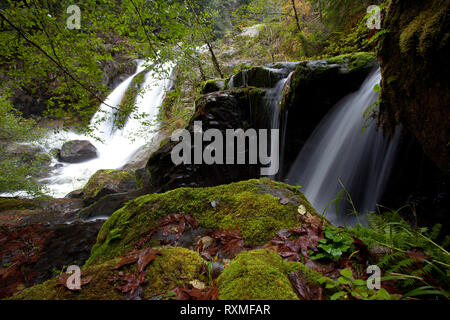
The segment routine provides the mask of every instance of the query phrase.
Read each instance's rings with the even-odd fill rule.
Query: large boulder
[[[378,51],[383,77],[380,111],[381,121],[389,131],[393,132],[399,122],[411,131],[420,143],[425,153],[444,171],[448,174],[450,170],[450,94],[448,77],[450,44],[448,35],[450,21],[448,16],[450,1],[434,0],[425,1],[417,0],[392,0],[389,6],[383,24],[383,28],[390,31],[381,38]]]
[[[90,205],[104,196],[111,194],[121,193],[129,191],[136,190],[137,188],[134,172],[130,170],[99,170],[91,177],[83,189],[83,195],[82,197],[86,205]]]
[[[235,89],[225,92],[216,92],[205,95],[196,102],[196,111],[186,128],[192,136],[194,129],[194,122],[202,121],[203,131],[214,128],[220,130],[225,138],[226,129],[244,129],[248,128],[261,129],[270,128],[270,110],[263,100],[266,90],[252,87]],[[159,150],[152,154],[147,163],[147,168],[150,173],[150,182],[153,189],[163,191],[181,187],[212,186],[242,180],[259,177],[259,165],[232,165],[218,164],[208,165],[204,163],[200,165],[182,163],[176,167],[171,158],[172,149],[179,143],[166,139]],[[195,147],[192,143],[191,150]]]
[[[60,161],[68,163],[78,163],[83,162],[94,159],[94,158],[98,157],[97,150],[94,145],[90,142],[86,140],[75,140],[64,143],[58,155]]]
[[[277,231],[299,225],[307,226],[324,220],[314,210],[298,188],[266,179],[245,181],[211,188],[182,188],[162,194],[153,194],[145,195],[129,202],[104,223],[90,257],[83,269],[83,277],[92,277],[90,282],[77,291],[71,291],[58,284],[58,277],[17,294],[11,299],[148,299],[154,297],[161,299],[167,299],[169,293],[175,288],[206,285],[210,282],[204,265],[205,251],[193,248],[200,244],[206,249],[210,232],[232,236],[237,249],[232,258],[244,250],[265,244],[269,240],[276,236]],[[229,290],[235,284],[241,285],[255,281],[258,294],[251,295],[249,291],[242,292],[241,298],[282,299],[297,299],[287,277],[287,273],[296,269],[293,264],[283,262],[275,251],[257,250],[246,254],[242,253],[228,268],[219,282],[219,298],[239,298]],[[123,257],[132,257],[149,251],[150,263],[145,265],[142,279],[134,293],[128,293],[119,286],[121,279],[137,277],[137,259],[131,259],[125,265],[119,264]],[[273,292],[264,292],[264,288],[273,288],[274,284],[278,289]],[[222,272],[224,265],[217,267],[216,277]],[[213,267],[226,261],[220,257],[220,262],[216,261],[212,263]],[[304,207],[304,214],[299,214],[298,207]],[[228,231],[237,228],[241,231],[237,233]],[[240,270],[249,270],[248,274],[240,273]]]

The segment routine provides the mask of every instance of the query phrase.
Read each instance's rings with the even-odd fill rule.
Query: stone
[[[94,159],[94,158],[98,157],[97,150],[93,144],[86,140],[75,140],[64,143],[58,155],[60,161],[68,163],[79,163]]]

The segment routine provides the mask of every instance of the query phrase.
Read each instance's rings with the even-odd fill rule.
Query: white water
[[[287,82],[290,78],[293,73],[292,71],[287,78],[282,79],[278,82],[274,88],[272,88],[265,94],[264,99],[265,104],[270,108],[271,115],[270,116],[271,122],[269,127],[273,130],[280,130],[280,122],[281,120],[280,111],[282,95],[285,88]],[[271,140],[271,150],[279,150],[280,158],[278,159],[278,163],[271,164],[280,167],[283,162],[283,149],[284,141],[276,140]],[[278,174],[272,177],[274,179],[279,176],[282,168],[279,168]],[[283,138],[283,134],[279,137]]]
[[[140,148],[151,141],[156,132],[156,119],[167,89],[171,83],[171,79],[160,79],[153,71],[147,72],[143,86],[143,92],[136,97],[135,111],[130,115],[123,128],[119,129],[115,128],[114,124],[115,110],[109,106],[115,107],[119,106],[126,91],[135,76],[145,70],[144,61],[139,61],[136,73],[119,85],[108,97],[91,120],[91,127],[93,131],[91,135],[82,135],[70,132],[53,133],[46,138],[47,148],[60,148],[65,141],[74,140],[89,140],[98,150],[98,158],[86,162],[75,164],[60,163],[55,160],[55,164],[61,166],[52,173],[51,177],[43,181],[48,189],[48,193],[55,197],[63,197],[71,191],[81,188],[96,171],[102,169],[119,169],[128,163],[132,155]],[[170,63],[162,67],[170,74],[173,67]],[[144,125],[141,121],[152,122],[152,126]],[[145,113],[143,120],[136,117]],[[100,138],[101,142],[93,137]]]
[[[288,183],[304,186],[304,193],[318,212],[322,213],[338,194],[342,187],[339,180],[349,193],[359,213],[363,214],[376,208],[377,202],[381,196],[390,173],[393,163],[400,130],[397,130],[396,136],[391,140],[376,129],[376,121],[372,121],[363,133],[361,131],[364,125],[363,115],[368,106],[372,105],[378,98],[378,93],[373,91],[374,86],[381,81],[380,69],[369,76],[358,91],[349,95],[337,104],[321,122],[305,144],[293,165],[288,175]],[[336,224],[353,224],[357,221],[357,217],[344,217],[349,208],[349,202],[342,200],[337,214],[335,204],[331,204],[324,215]]]

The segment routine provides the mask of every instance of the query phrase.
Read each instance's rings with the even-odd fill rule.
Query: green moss
[[[230,264],[224,271],[217,280],[219,289],[219,298],[223,300],[297,300],[298,298],[291,285],[287,275],[290,270],[286,264],[276,252],[271,250],[259,249],[240,253]]]
[[[164,255],[157,256],[153,262],[147,267],[146,276],[148,282],[145,288],[145,293],[146,295],[163,293],[176,287],[187,285],[190,281],[199,279],[205,281],[205,279],[201,279],[200,273],[204,260],[200,257],[198,253],[184,248],[176,247],[163,247],[155,249],[162,251]]]
[[[28,199],[24,199],[4,198],[0,198],[0,212],[11,210],[17,210],[34,209],[38,209],[42,207],[39,201],[40,200],[34,199],[30,200]]]
[[[129,116],[133,111],[135,107],[135,103],[138,95],[139,95],[141,89],[141,85],[145,82],[145,74],[147,73],[146,69],[135,76],[132,81],[122,98],[119,108],[120,109],[117,114],[117,122],[119,126],[124,125],[126,121]]]
[[[362,52],[358,52],[354,53],[346,54],[324,60],[329,64],[340,64],[346,66],[348,72],[352,72],[358,70],[362,68],[372,67],[375,60],[376,62],[376,57],[374,53]]]
[[[402,53],[407,53],[410,51],[417,51],[423,55],[425,55],[429,48],[433,46],[436,39],[442,37],[442,26],[448,11],[448,4],[445,4],[445,1],[434,1],[434,5],[420,12],[403,30],[400,34],[399,41],[399,46]],[[442,43],[442,47],[446,46]],[[444,38],[448,40],[448,37]]]
[[[71,291],[64,287],[58,284],[58,279],[53,279],[25,290],[11,297],[12,300],[120,300],[126,298],[126,294],[120,292],[114,288],[115,284],[109,280],[121,271],[127,274],[136,272],[136,264],[124,267],[119,270],[111,270],[117,263],[119,259],[114,259],[105,263],[88,267],[83,269],[83,277],[91,276],[93,277],[89,284],[83,286],[81,291],[77,292]],[[172,247],[160,247],[155,249],[163,253],[157,256],[146,268],[146,283],[141,285],[144,290],[144,296],[147,297],[156,294],[160,294],[179,286],[187,286],[190,281],[195,280],[205,281],[200,277],[200,271],[203,264],[203,260],[197,253],[184,248]]]
[[[200,88],[200,92],[201,94],[205,94],[218,91],[224,90],[226,85],[226,79],[214,79],[212,80],[208,80],[201,83]]]
[[[99,170],[89,179],[88,183],[84,186],[83,191],[83,200],[88,201],[94,199],[98,199],[103,188],[108,184],[116,185],[117,186],[127,181],[133,180],[135,179],[134,175],[131,171],[127,170]]]
[[[313,214],[317,214],[302,194],[294,187],[267,179],[257,179],[208,188],[181,188],[161,194],[152,194],[143,196],[132,201],[116,212],[105,222],[100,231],[87,264],[91,264],[98,259],[105,260],[127,252],[157,224],[158,220],[168,215],[181,212],[195,216],[199,220],[202,227],[216,229],[229,229],[239,227],[245,242],[254,245],[260,245],[272,238],[278,230],[292,227],[301,223],[297,210],[299,204],[305,205],[308,211]],[[286,205],[280,204],[280,198],[288,198],[292,200]],[[120,239],[113,237],[112,230],[121,235]],[[211,206],[212,200],[216,200],[216,207]]]

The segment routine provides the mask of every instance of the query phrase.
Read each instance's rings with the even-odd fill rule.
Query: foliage
[[[35,180],[29,178],[38,171],[42,160],[39,156],[31,157],[25,162],[21,159],[7,153],[5,149],[8,144],[26,142],[31,143],[37,139],[40,135],[39,130],[35,129],[36,121],[29,119],[24,119],[13,107],[6,94],[0,98],[0,192],[10,192],[22,191],[36,195],[40,194],[41,188]]]
[[[439,245],[436,241],[440,235],[441,225],[437,224],[430,230],[426,228],[414,228],[400,216],[400,210],[395,211],[389,211],[383,214],[368,214],[369,228],[358,225],[350,230],[370,247],[380,246],[388,249],[389,253],[385,254],[376,263],[384,272],[386,280],[396,280],[396,285],[405,292],[422,287],[433,288],[432,292],[438,291],[444,294],[450,287],[450,255],[448,251],[449,235],[443,241],[443,245]],[[427,291],[423,288],[422,294]],[[417,291],[412,293],[417,295]]]
[[[368,289],[366,281],[359,279],[355,279],[351,269],[343,269],[341,272],[341,276],[337,280],[333,280],[327,277],[323,277],[318,280],[320,283],[325,284],[326,289],[336,291],[330,296],[330,300],[350,299],[367,300],[391,300],[392,296],[383,288],[376,290]]]
[[[310,256],[313,260],[324,259],[338,260],[341,256],[349,251],[354,241],[352,237],[348,235],[347,231],[337,228],[333,228],[326,224],[323,229],[325,238],[320,240],[319,239],[317,247],[320,251],[316,254]]]

